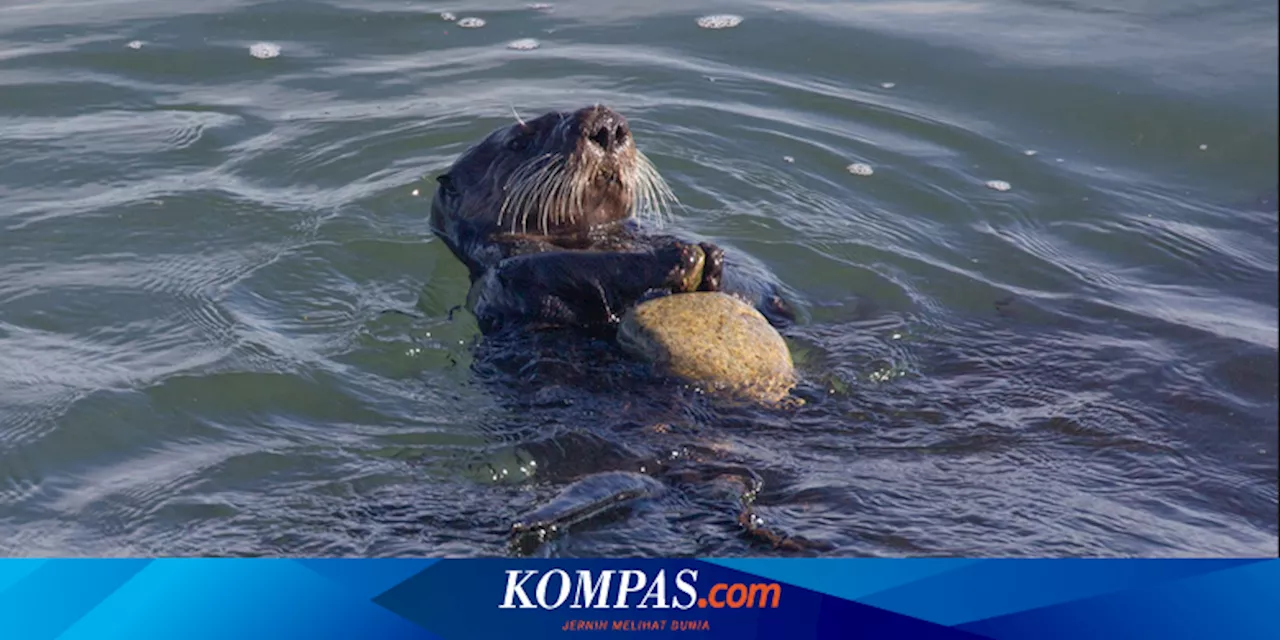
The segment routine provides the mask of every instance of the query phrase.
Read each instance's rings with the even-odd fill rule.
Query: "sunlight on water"
[[[1112,556],[1275,555],[1276,541],[1280,225],[1277,221],[1277,7],[1262,2],[953,0],[798,1],[715,4],[569,2],[431,6],[385,0],[162,2],[15,3],[0,24],[0,553],[11,555],[505,555],[507,526],[589,472],[669,470],[678,479],[627,516],[591,522],[538,550],[541,555],[772,555],[739,532],[733,472],[760,481],[754,517],[847,555]],[[781,412],[718,408],[696,393],[653,384],[606,344],[587,340],[561,351],[483,341],[466,305],[469,274],[427,224],[437,178],[469,144],[518,118],[597,103],[615,106],[679,200],[667,229],[721,244],[736,266],[776,273],[802,316],[785,334],[801,373],[804,406]]]

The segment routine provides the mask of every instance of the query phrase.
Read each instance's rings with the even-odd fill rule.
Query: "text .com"
[[[687,610],[695,607],[717,609],[745,609],[778,608],[781,595],[781,586],[776,583],[716,583],[700,588],[697,584],[698,570],[682,569],[669,578],[663,569],[651,576],[640,570],[578,570],[571,573],[559,568],[544,572],[533,570],[507,570],[504,598],[497,608],[506,609],[643,609],[674,609]]]

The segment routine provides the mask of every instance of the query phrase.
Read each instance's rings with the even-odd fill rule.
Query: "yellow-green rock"
[[[791,355],[783,338],[753,306],[734,296],[711,292],[691,292],[671,295],[644,302],[628,312],[621,322],[618,333],[620,345],[633,355],[653,363],[666,373],[683,379],[717,395],[773,405],[786,401],[797,380]]]

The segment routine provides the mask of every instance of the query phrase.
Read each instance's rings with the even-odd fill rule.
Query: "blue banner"
[[[1280,560],[1091,560],[845,559],[632,560],[90,559],[0,560],[0,640],[174,639],[414,639],[539,638],[607,634],[717,638],[1038,638],[1280,638]]]

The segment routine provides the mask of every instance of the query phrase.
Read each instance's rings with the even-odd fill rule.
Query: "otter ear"
[[[441,187],[446,191],[451,192],[453,191],[453,186],[451,181],[451,177],[447,174],[442,174],[438,176],[437,175],[436,180]]]

